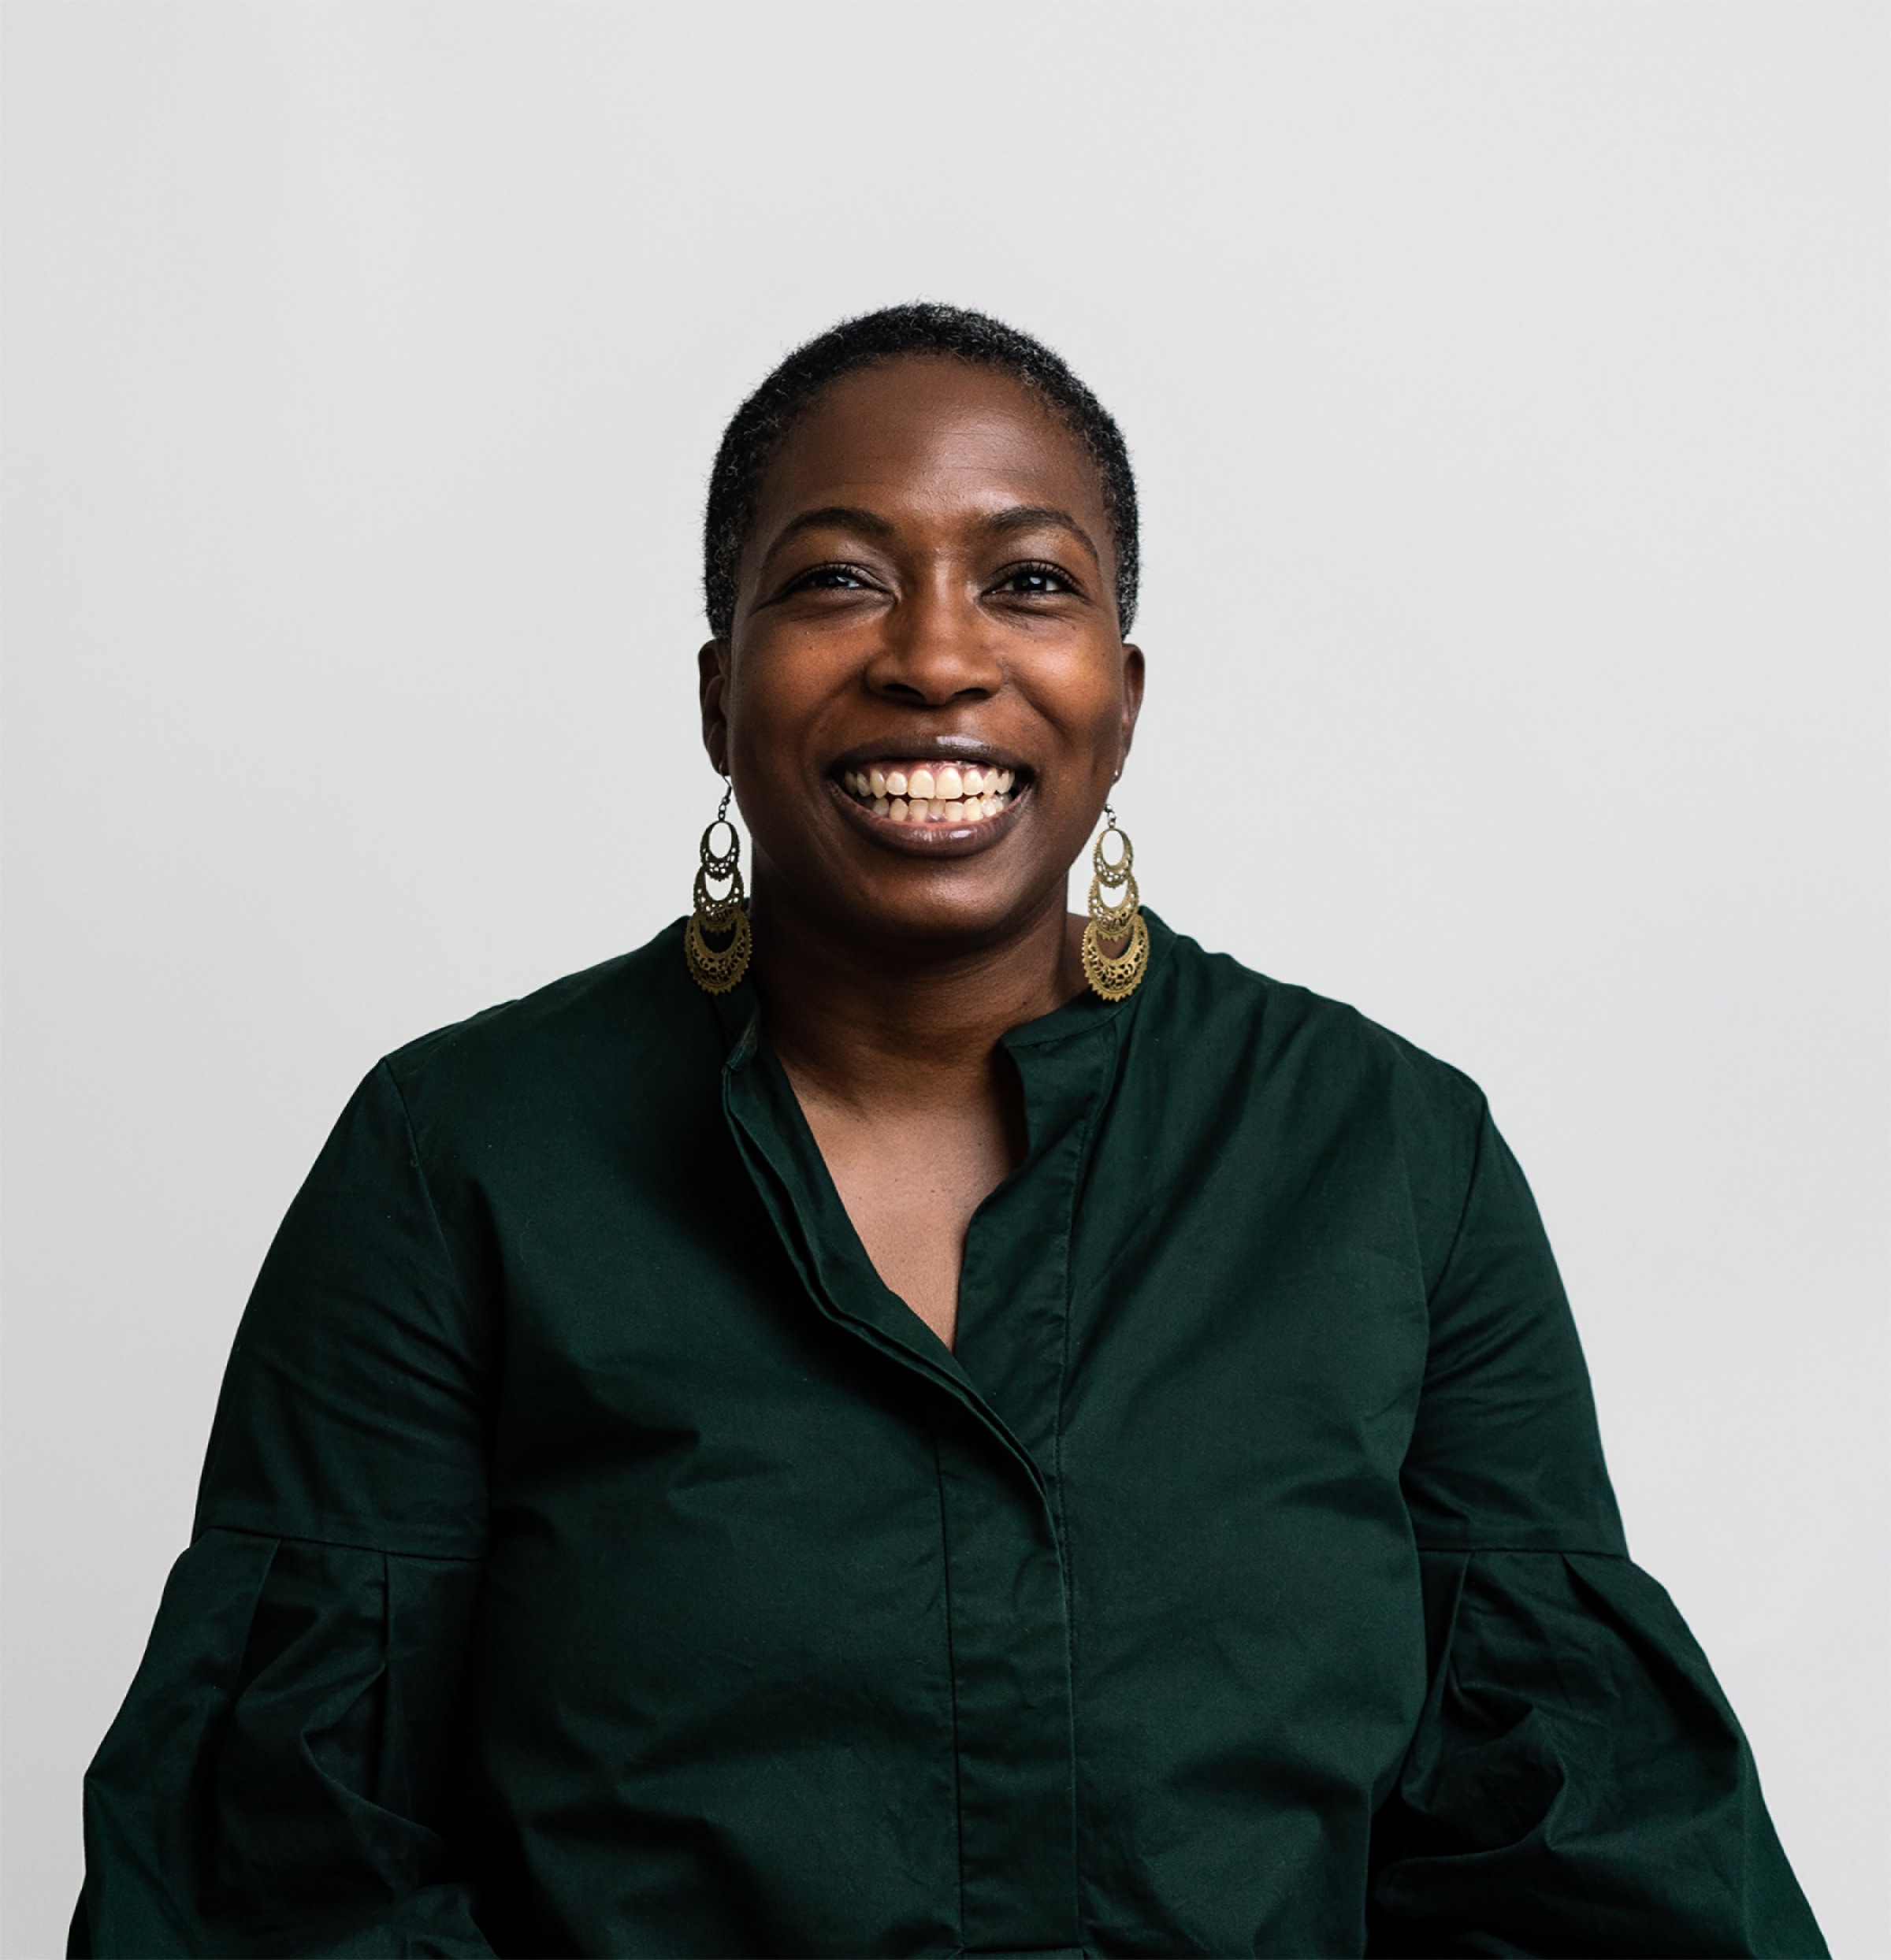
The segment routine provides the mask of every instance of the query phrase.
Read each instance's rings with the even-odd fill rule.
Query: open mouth
[[[841,771],[836,779],[851,799],[873,815],[897,823],[965,826],[989,822],[1005,811],[1022,788],[1011,768],[964,763],[887,761]]]

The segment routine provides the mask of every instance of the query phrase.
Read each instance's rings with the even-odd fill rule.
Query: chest
[[[1012,1505],[1050,1501],[1064,1529],[1109,1524],[1100,1546],[1135,1537],[1188,1576],[1180,1597],[1226,1566],[1217,1545],[1258,1561],[1313,1490],[1329,1509],[1360,1508],[1403,1529],[1397,1482],[1424,1372],[1425,1290],[1403,1168],[1385,1136],[1367,1126],[1336,1129],[1288,1175],[1277,1138],[1226,1125],[1198,1143],[1166,1134],[1160,1097],[1102,1126],[1040,1123],[1024,1169],[1006,1181],[989,1164],[930,1186],[866,1175],[849,1197],[811,1153],[801,1165],[746,1157],[721,1123],[673,1134],[649,1162],[588,1160],[526,1195],[491,1190],[508,1355],[496,1446],[496,1500],[580,1481],[611,1484],[622,1516],[662,1518],[684,1462],[693,1508],[726,1508],[732,1539],[767,1518],[791,1533],[845,1530],[861,1492],[879,1502],[898,1479],[931,1487],[938,1436],[949,1429]],[[953,1358],[927,1338],[887,1275],[901,1262],[949,1271],[957,1317]]]
[[[508,1335],[477,1657],[478,1748],[510,1802],[509,1738],[582,1727],[573,1804],[608,1787],[635,1819],[712,1810],[745,1830],[761,1791],[786,1887],[831,1862],[909,1877],[916,1914],[962,1899],[968,1948],[1064,1950],[1079,1843],[1087,1884],[1108,1886],[1119,1836],[1165,1872],[1159,1888],[1251,1927],[1337,1863],[1321,1818],[1362,1821],[1402,1754],[1424,1691],[1418,1571],[1398,1479],[1424,1367],[1424,1295],[1395,1167],[1357,1138],[1316,1186],[1264,1174],[1238,1138],[1176,1160],[1155,1108],[1111,1131],[1042,1124],[1026,1170],[975,1207],[965,1233],[957,1357],[926,1352],[812,1164],[744,1158],[724,1130],[673,1138],[662,1160],[572,1173],[523,1203],[492,1194]],[[1246,1847],[1228,1869],[1196,1869],[1203,1845]],[[964,1873],[1010,1873],[983,1906]],[[1231,1836],[1221,1813],[1233,1789],[1248,1825]],[[860,1951],[857,1934],[837,1923],[828,1950]],[[1219,1922],[1199,1950],[1236,1950]]]
[[[949,1349],[956,1342],[961,1266],[968,1231],[978,1210],[1014,1168],[1017,1154],[996,1108],[980,1105],[841,1114],[811,1101],[806,1108],[811,1130],[846,1218],[879,1279]]]

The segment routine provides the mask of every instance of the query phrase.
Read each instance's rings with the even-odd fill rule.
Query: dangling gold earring
[[[732,789],[726,786],[715,819],[703,833],[700,866],[693,885],[693,911],[684,933],[685,958],[692,978],[705,992],[717,995],[730,990],[743,979],[752,952],[751,929],[745,906],[745,888],[739,866],[739,836],[727,816]],[[718,826],[728,830],[730,841],[726,853],[712,851],[711,838]],[[733,929],[733,937],[719,950],[711,948],[704,935],[709,931],[719,934]],[[728,882],[730,889],[723,898],[712,900],[707,888],[711,879]]]
[[[1146,970],[1149,955],[1149,932],[1139,910],[1139,893],[1132,872],[1133,847],[1107,803],[1105,807],[1105,827],[1098,838],[1093,852],[1094,875],[1088,900],[1090,918],[1082,937],[1081,955],[1084,972],[1090,988],[1104,1000],[1114,1002],[1127,998],[1139,986]],[[1122,846],[1120,858],[1113,864],[1105,855],[1105,841],[1113,833]],[[1129,942],[1113,957],[1103,951],[1104,942]],[[1105,892],[1122,894],[1113,903]]]

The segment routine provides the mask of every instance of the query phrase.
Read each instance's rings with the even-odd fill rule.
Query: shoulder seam
[[[377,1066],[385,1072],[402,1113],[404,1130],[410,1147],[412,1163],[439,1251],[463,1313],[470,1315],[471,1307],[442,1226],[430,1187],[407,1100],[397,1076],[385,1057]]]
[[[429,1553],[341,1539],[312,1536],[304,1533],[278,1533],[262,1531],[251,1528],[213,1522],[202,1524],[191,1542],[194,1545],[214,1532],[280,1545],[306,1546],[333,1550],[358,1551],[372,1556],[412,1559],[435,1564],[477,1565],[484,1563],[487,1553],[466,1554]]]
[[[1490,1122],[1488,1100],[1479,1091],[1477,1121],[1471,1161],[1457,1219],[1447,1247],[1438,1268],[1437,1275],[1426,1293],[1428,1320],[1432,1306],[1451,1271],[1468,1216],[1471,1198],[1482,1165]]]

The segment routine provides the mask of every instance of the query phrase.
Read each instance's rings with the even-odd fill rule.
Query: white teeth
[[[1007,807],[1015,773],[1007,770],[946,763],[935,770],[922,765],[908,776],[901,770],[881,767],[843,771],[841,781],[845,790],[879,817],[897,822],[949,823],[975,822],[996,815]]]

